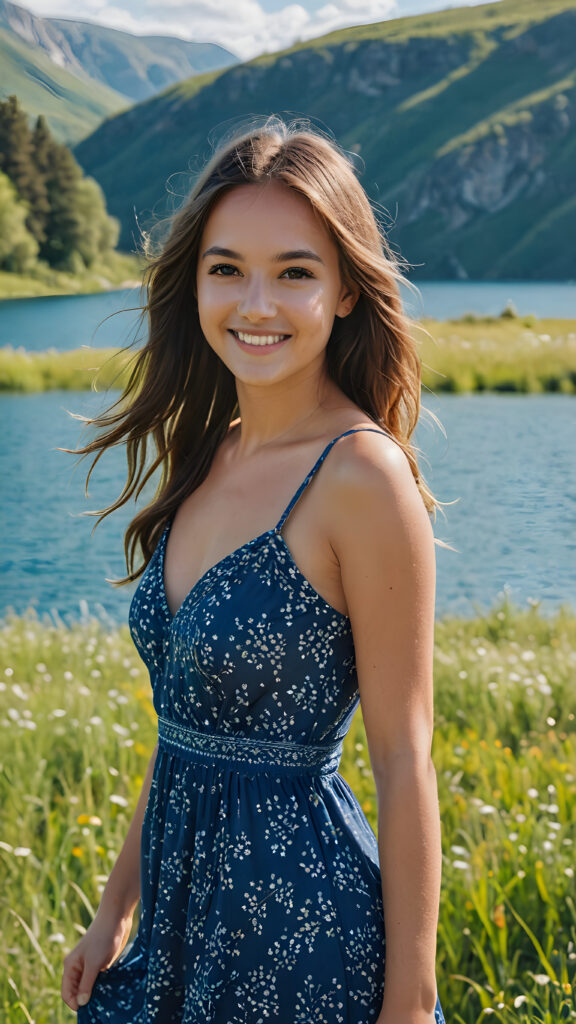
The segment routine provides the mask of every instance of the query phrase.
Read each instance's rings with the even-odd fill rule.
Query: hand
[[[117,920],[99,909],[93,921],[76,947],[65,958],[61,989],[61,994],[64,1001],[72,1010],[77,1011],[78,1007],[86,1004],[89,1000],[94,982],[99,972],[108,968],[120,955],[130,936],[132,921],[132,915]]]

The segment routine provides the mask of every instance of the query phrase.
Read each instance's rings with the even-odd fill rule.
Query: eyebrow
[[[298,249],[290,251],[278,253],[272,257],[272,261],[276,263],[282,263],[294,260],[312,260],[324,265],[324,262],[318,254],[311,250],[305,249]],[[227,248],[213,246],[203,253],[202,258],[203,259],[209,256],[220,256],[242,261],[243,257],[238,253]]]

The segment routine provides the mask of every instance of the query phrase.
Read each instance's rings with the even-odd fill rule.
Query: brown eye
[[[290,274],[294,273],[309,278],[313,276],[310,272],[303,268],[293,267],[295,268],[290,268],[284,273]],[[302,279],[302,277],[301,276],[294,278],[289,279],[295,280]]]

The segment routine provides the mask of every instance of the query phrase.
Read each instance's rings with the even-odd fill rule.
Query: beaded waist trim
[[[185,725],[179,724],[159,716],[158,721],[159,748],[164,748],[188,760],[206,764],[222,764],[226,769],[245,773],[278,771],[299,774],[330,774],[338,769],[341,758],[343,739],[327,745],[298,744],[280,741],[259,740],[252,738],[200,732]]]

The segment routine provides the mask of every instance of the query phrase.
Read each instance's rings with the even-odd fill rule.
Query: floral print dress
[[[158,752],[142,830],[140,919],[135,940],[109,969],[98,974],[89,1003],[77,1012],[81,1024],[374,1024],[382,1007],[385,970],[385,934],[377,840],[353,792],[338,771],[342,744],[359,701],[351,621],[322,598],[296,566],[281,532],[286,519],[337,440],[356,431],[349,429],[327,445],[275,526],[224,557],[197,581],[174,616],[169,610],[164,587],[164,556],[170,527],[169,523],[132,599],[129,621],[134,642],[150,673],[158,725]],[[435,1011],[436,1024],[446,1024],[438,998]]]

